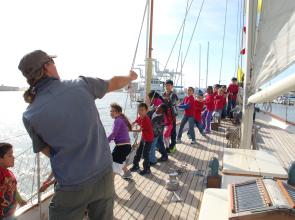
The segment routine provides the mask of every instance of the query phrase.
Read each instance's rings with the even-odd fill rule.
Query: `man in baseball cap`
[[[33,149],[35,153],[41,152],[50,158],[51,169],[57,182],[52,200],[49,206],[49,220],[53,220],[60,219],[64,220],[83,219],[86,207],[88,211],[88,219],[93,219],[108,220],[113,218],[113,205],[114,187],[112,165],[112,157],[109,144],[104,127],[100,119],[95,100],[103,98],[106,93],[117,90],[126,86],[138,77],[134,71],[130,71],[128,75],[124,76],[115,76],[108,80],[82,76],[74,80],[60,80],[53,59],[56,56],[51,56],[40,50],[36,50],[24,56],[20,61],[19,68],[24,76],[26,77],[30,87],[24,94],[25,101],[30,104],[23,114],[23,123],[32,140]]]
[[[31,78],[34,74],[38,70],[43,67],[43,65],[49,62],[53,62],[53,58],[56,58],[56,56],[52,55],[48,55],[48,54],[41,50],[37,50],[25,55],[21,60],[18,67],[18,68],[23,74],[26,78]]]

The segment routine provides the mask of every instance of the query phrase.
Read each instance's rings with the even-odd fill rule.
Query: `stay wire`
[[[227,17],[228,1],[229,0],[226,0],[225,16],[224,21],[224,25],[223,38],[221,58],[220,72],[219,79],[219,85],[221,82],[221,77],[223,65],[223,60],[224,50],[225,34],[226,29]]]
[[[181,66],[181,68],[182,70],[185,63],[190,47],[194,36],[195,32],[200,16],[203,9],[204,4],[205,0],[203,0],[199,11],[197,19],[194,26],[192,34],[190,39],[189,44],[187,48],[185,56]]]
[[[145,19],[148,6],[149,2],[149,0],[147,0],[145,6],[142,20],[139,33],[138,36],[137,42],[136,45],[134,54],[130,70],[134,69],[134,67],[135,63],[138,50],[140,40]],[[130,103],[131,101],[131,85],[129,85],[128,88],[127,95],[126,93],[126,98],[124,106],[124,111],[122,112],[125,112],[127,106],[128,98],[128,94],[130,97]]]
[[[166,69],[169,62],[174,49],[178,40],[180,34],[182,30],[184,25],[187,18],[187,16],[191,8],[192,4],[195,1],[193,0],[192,0],[187,11],[187,13],[186,13],[181,26],[178,33],[176,38],[174,42],[171,50],[165,65],[164,67],[164,71]]]

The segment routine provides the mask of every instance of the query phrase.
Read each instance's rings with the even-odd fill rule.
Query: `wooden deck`
[[[135,172],[133,181],[126,181],[116,175],[115,182],[116,196],[115,200],[114,219],[191,219],[198,219],[199,211],[202,199],[204,189],[206,188],[206,176],[208,172],[208,164],[210,159],[214,156],[218,157],[222,166],[223,150],[226,146],[225,133],[225,128],[233,126],[228,122],[222,122],[218,132],[213,132],[207,136],[207,139],[203,137],[196,131],[196,136],[198,144],[192,145],[184,132],[183,137],[183,144],[177,144],[177,153],[170,155],[168,162],[165,162],[151,168],[152,174],[145,177],[141,176]],[[259,149],[269,151],[276,155],[281,162],[283,167],[287,169],[291,162],[295,160],[295,134],[274,126],[271,126],[262,114],[258,114],[256,124],[261,126],[257,138],[257,142]],[[180,190],[177,192],[184,201],[176,203],[171,201],[172,193],[165,189],[165,182],[168,177],[168,173],[172,172],[181,166],[182,163],[187,163],[187,171],[179,176],[180,184]],[[199,176],[194,173],[199,170],[204,170],[204,176]]]
[[[269,125],[269,120],[273,120],[271,118],[263,113],[260,113],[258,117],[256,124],[261,127],[258,133],[257,142],[259,149],[271,152],[279,159],[283,167],[287,170],[289,167],[292,161],[295,161],[295,134],[287,130],[294,130],[294,126],[286,124],[287,128],[283,129],[276,126]],[[272,121],[272,124],[277,123]],[[291,126],[289,129],[288,126]]]
[[[198,144],[192,145],[184,132],[182,139],[184,144],[177,144],[177,153],[171,155],[168,162],[164,162],[156,166],[151,168],[153,174],[143,177],[136,173],[133,180],[128,182],[117,176],[115,179],[115,187],[116,193],[114,213],[114,219],[197,219],[198,216],[204,190],[206,186],[206,176],[208,172],[208,162],[213,156],[217,156],[221,162],[224,148],[226,144],[225,139],[225,123],[223,123],[219,131],[208,135],[207,138],[202,137],[196,129],[196,136]],[[187,163],[187,170],[179,176],[180,184],[180,190],[177,192],[183,200],[183,202],[171,202],[172,193],[165,189],[165,182],[168,177],[168,173],[172,172],[182,165],[183,163]],[[199,176],[194,173],[199,170],[204,170],[204,176]]]

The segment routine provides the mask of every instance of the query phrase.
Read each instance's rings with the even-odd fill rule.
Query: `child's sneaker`
[[[130,172],[136,172],[140,170],[140,167],[138,165],[134,165],[130,168]]]
[[[176,153],[177,149],[176,150],[176,145],[174,145],[170,150],[171,153]]]
[[[190,139],[192,139],[191,135],[189,134],[191,133],[187,133],[187,137]]]
[[[197,143],[196,140],[192,140],[191,143],[192,144],[196,144]]]
[[[150,166],[156,166],[157,164],[157,162],[150,162]]]
[[[132,175],[131,171],[129,171],[125,173],[122,175],[123,180],[124,179],[132,179],[133,176]]]
[[[151,173],[150,169],[145,169],[139,172],[139,174],[143,176],[146,175],[147,175]]]
[[[167,155],[168,154],[170,154],[171,153],[170,148],[166,148]]]
[[[156,160],[159,162],[164,162],[168,160],[168,156],[166,157],[163,156],[159,158]]]

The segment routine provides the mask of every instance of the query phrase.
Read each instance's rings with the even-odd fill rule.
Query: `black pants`
[[[170,148],[174,147],[176,144],[176,120],[173,120],[173,127],[171,133],[171,139]]]
[[[167,158],[168,158],[168,155],[164,145],[163,139],[163,135],[160,135],[158,139],[158,147],[159,151],[162,156],[162,157]]]
[[[139,162],[141,158],[142,155],[144,159],[143,166],[144,170],[146,170],[150,168],[150,151],[152,142],[146,142],[142,140],[141,139],[139,147],[137,149],[136,154],[134,158],[133,163],[134,165],[139,166]]]

